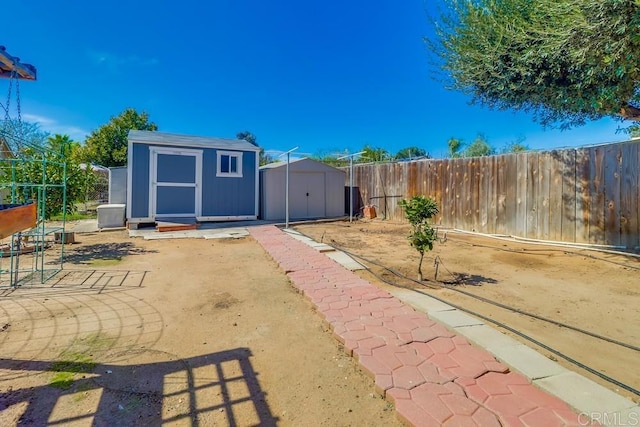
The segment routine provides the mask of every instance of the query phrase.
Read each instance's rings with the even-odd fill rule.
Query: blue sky
[[[300,152],[315,154],[360,150],[366,143],[393,153],[407,146],[420,146],[436,157],[445,156],[448,138],[459,137],[470,143],[481,132],[497,149],[520,138],[534,150],[626,140],[625,134],[615,132],[621,123],[606,119],[569,131],[545,130],[526,114],[495,111],[468,104],[468,99],[431,79],[426,48],[421,38],[429,33],[426,0],[335,1],[247,0],[178,1],[114,0],[108,2],[35,0],[6,2],[2,6],[3,24],[0,42],[9,53],[38,68],[38,82],[21,82],[22,115],[25,120],[39,122],[45,131],[67,134],[78,141],[129,106],[148,113],[161,131],[205,136],[234,137],[238,131],[249,130],[257,136],[259,144],[267,150],[287,150],[298,145]],[[0,79],[0,96],[5,97],[8,82]]]

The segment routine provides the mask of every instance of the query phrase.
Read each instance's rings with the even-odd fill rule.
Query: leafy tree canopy
[[[363,152],[360,157],[361,161],[366,162],[379,162],[389,160],[391,157],[388,151],[383,148],[377,147],[373,147],[367,143],[361,151]]]
[[[397,160],[412,159],[422,157],[429,157],[426,151],[424,149],[414,146],[410,146],[412,147],[407,147],[402,149],[398,151],[394,158]]]
[[[90,167],[81,168],[79,162],[79,152],[81,147],[79,143],[71,140],[69,136],[57,134],[47,138],[46,142],[40,147],[29,146],[21,149],[18,156],[28,160],[17,162],[12,176],[18,182],[31,183],[40,185],[47,184],[44,214],[46,219],[63,212],[72,213],[75,209],[75,202],[84,201],[87,194],[95,183],[95,177]],[[18,201],[37,200],[42,197],[44,193],[39,192],[37,186],[16,186]],[[66,185],[66,205],[62,186],[63,181]]]
[[[533,113],[535,119],[544,125],[558,125],[564,129],[606,116],[640,121],[640,0],[445,0],[449,9],[442,12],[436,23],[436,37],[425,40],[449,79],[450,88],[461,91],[471,96],[474,102],[503,110],[521,110]]]
[[[335,154],[339,151],[336,150],[329,152],[330,150],[325,151],[319,151],[313,154],[310,158],[329,165],[335,167],[341,167],[349,165],[349,159],[345,158],[339,159],[343,154]]]
[[[41,130],[39,123],[21,121],[9,118],[0,124],[0,136],[7,144],[14,155],[19,155],[27,148],[32,148],[39,152],[46,149],[47,140],[49,133]]]
[[[145,112],[138,113],[134,108],[127,108],[119,115],[111,118],[108,123],[93,131],[86,140],[83,152],[83,157],[86,162],[108,167],[121,166],[126,165],[127,161],[128,137],[129,130],[141,130],[156,131],[159,127],[154,123],[149,121],[149,115]]]
[[[451,158],[476,157],[488,156],[496,153],[495,148],[491,145],[483,134],[478,134],[472,143],[466,146],[463,140],[459,138],[450,138],[447,143],[449,148],[449,155]]]
[[[257,139],[255,135],[248,131],[241,131],[236,134],[237,139],[241,140],[245,140],[253,145],[258,146],[257,141]]]
[[[257,141],[257,137],[249,131],[241,131],[236,134],[236,138],[240,140],[244,140],[248,142],[257,147],[259,147]],[[260,166],[271,163],[275,161],[274,157],[268,154],[266,154],[264,148],[260,147],[259,158],[259,164]]]
[[[495,150],[489,143],[484,135],[478,134],[472,143],[468,145],[464,151],[464,157],[476,157],[489,156],[495,154]]]
[[[457,158],[462,157],[461,150],[464,144],[463,140],[458,138],[453,138],[452,136],[447,142],[448,147],[449,151],[449,157],[453,158]]]

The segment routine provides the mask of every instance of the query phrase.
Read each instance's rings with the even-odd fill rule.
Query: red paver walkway
[[[472,346],[465,338],[458,336],[396,298],[359,277],[308,245],[294,239],[274,226],[250,227],[249,232],[270,254],[286,273],[295,287],[311,300],[333,329],[335,337],[344,344],[345,350],[358,360],[363,369],[374,378],[377,390],[394,402],[398,416],[409,424],[417,426],[580,426],[578,415],[564,402],[533,386],[525,376],[512,372],[485,350]]]

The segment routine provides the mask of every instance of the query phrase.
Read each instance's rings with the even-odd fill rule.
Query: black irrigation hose
[[[366,270],[383,282],[392,286],[410,290],[428,296],[481,319],[494,324],[515,334],[554,354],[604,380],[639,396],[640,396],[640,390],[634,388],[594,369],[582,363],[559,351],[554,349],[531,337],[501,322],[445,300],[436,296],[430,294],[426,292],[398,284],[385,279],[374,272],[369,268],[365,266]],[[349,254],[346,250],[345,253]]]
[[[602,373],[582,363],[559,351],[554,349],[531,337],[503,323],[448,301],[444,299],[420,290],[392,282],[378,275],[369,268],[365,266],[366,270],[383,282],[392,286],[410,290],[428,296],[481,319],[494,324],[515,334],[526,340],[527,340],[577,366],[604,380],[630,392],[640,396],[640,390],[634,388]],[[563,327],[615,344],[635,350],[640,351],[638,347],[625,343],[565,324],[504,305],[452,287],[434,283],[442,288],[454,290],[487,303],[496,305],[519,314],[525,315]],[[405,276],[400,273],[381,264],[343,249],[335,245],[328,244],[328,245],[349,255],[380,267],[388,271],[397,276],[425,286],[425,284],[414,279]]]

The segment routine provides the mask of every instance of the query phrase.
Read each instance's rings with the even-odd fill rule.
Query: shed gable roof
[[[141,143],[153,145],[165,145],[191,147],[214,148],[221,149],[259,152],[260,148],[244,140],[197,136],[159,132],[152,131],[130,130],[128,136],[128,141],[134,143]]]

